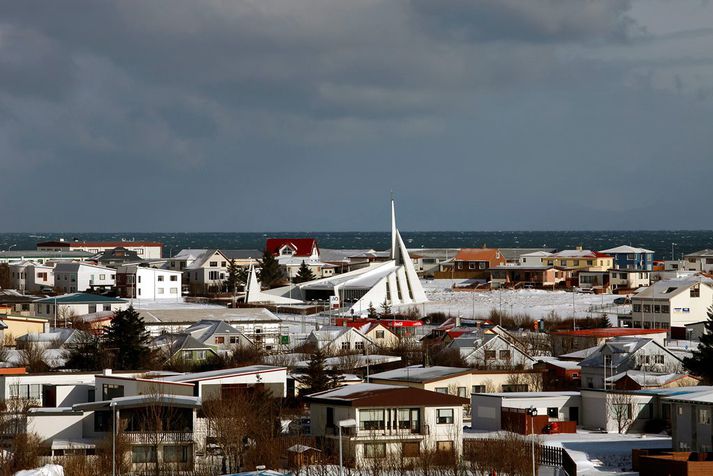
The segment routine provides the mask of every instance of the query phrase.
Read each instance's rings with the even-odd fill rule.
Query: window
[[[171,275],[170,277],[170,281],[175,282],[177,281],[177,275]]]
[[[633,312],[641,312],[641,305],[639,304],[633,304]]]
[[[164,288],[157,288],[157,294],[164,294]]]
[[[496,358],[496,351],[494,350],[485,350],[484,353],[486,362],[488,360],[495,360]]]
[[[158,275],[157,277],[157,281],[159,282],[163,282],[164,280],[164,276],[162,275]]]
[[[434,388],[434,390],[435,392],[444,394],[448,394],[448,388],[446,387],[438,387]]]
[[[111,431],[112,427],[112,415],[111,411],[99,410],[94,412],[94,432],[107,432]]]
[[[413,433],[420,433],[420,411],[418,408],[404,409],[399,408],[397,413],[398,423],[398,429],[403,430],[409,430]]]
[[[662,305],[661,308],[661,312],[664,313],[668,313],[670,312],[670,308],[669,305]]]
[[[594,263],[592,260],[588,260],[587,262],[587,266],[593,266],[593,262]]]
[[[99,280],[106,280],[106,275],[104,274],[100,274],[99,276]]]
[[[362,341],[357,341],[359,342],[355,342],[355,344],[354,348],[357,350],[363,350],[364,348],[364,342]]]
[[[437,452],[442,453],[448,453],[453,452],[453,441],[437,441],[436,450]]]
[[[706,408],[702,408],[698,410],[698,423],[701,424],[710,424],[711,422],[711,414],[710,409]]]
[[[653,356],[654,358],[654,363],[657,364],[664,364],[664,362],[665,356],[662,354],[657,354]]]
[[[375,334],[377,339],[383,339],[385,336],[385,332],[382,330],[377,330]]]
[[[209,264],[210,267],[218,267],[218,262],[216,261],[211,261]]]
[[[238,336],[231,336],[229,340],[230,343],[233,344],[239,343],[240,341]]]
[[[10,385],[10,395],[15,398],[25,399],[40,400],[41,398],[41,393],[42,389],[40,384],[19,384],[15,385]]]
[[[465,387],[457,387],[457,394],[459,397],[463,397],[466,398],[467,396],[467,388]]]
[[[511,358],[511,351],[509,350],[500,350],[499,353],[499,359],[502,360],[510,360]]]
[[[372,410],[359,410],[359,430],[382,430],[385,428],[384,415],[384,409],[374,409]]]
[[[416,457],[420,455],[420,442],[403,442],[402,445],[402,457]]]
[[[216,336],[215,339],[215,343],[218,344],[224,344],[225,342],[225,337],[223,336]]]
[[[503,384],[502,387],[502,392],[527,392],[528,390],[528,385],[526,384]]]
[[[170,288],[170,294],[178,294],[178,288],[172,287],[174,288]]]
[[[698,285],[694,285],[690,290],[690,297],[692,298],[696,298],[700,297],[700,289]]]
[[[678,416],[682,416],[683,414],[683,406],[681,405],[677,405],[676,410],[677,408],[677,414]]]
[[[454,411],[451,407],[451,409],[437,409],[437,424],[453,424],[454,420]]]
[[[103,306],[103,310],[106,311],[111,311],[112,309],[111,310],[111,305],[109,304],[104,304]]]
[[[559,411],[557,407],[548,407],[547,410],[547,416],[550,418],[558,418],[559,416]]]
[[[386,443],[368,443],[363,445],[364,447],[364,458],[384,458],[386,454]]]
[[[124,396],[124,388],[122,385],[108,384],[102,384],[102,400],[111,400],[111,399]]]
[[[163,446],[163,461],[166,463],[187,463],[191,461],[192,453],[192,447],[188,445],[182,445],[180,446],[173,445],[169,446]]]
[[[473,270],[476,269],[476,263],[469,263],[469,269]]]
[[[157,461],[156,455],[156,451],[155,447],[151,446],[132,446],[132,462],[137,464],[144,463],[153,463]]]
[[[97,305],[95,304],[91,304],[89,305],[88,306],[88,313],[93,313],[97,312]]]
[[[351,343],[348,341],[344,341],[346,342],[342,342],[341,347],[342,350],[350,350],[351,348]]]
[[[209,280],[216,280],[220,279],[220,273],[217,271],[209,271]]]
[[[484,270],[482,269],[486,269],[487,265],[487,263],[485,262],[480,262],[479,265],[479,269]]]
[[[486,386],[484,385],[473,385],[471,391],[471,393],[486,393]]]

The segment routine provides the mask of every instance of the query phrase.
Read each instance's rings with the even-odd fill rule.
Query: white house
[[[632,297],[632,304],[631,327],[672,329],[672,332],[685,333],[685,325],[707,319],[707,310],[713,305],[713,280],[699,276],[695,279],[687,279],[660,281],[642,289]]]
[[[65,293],[83,292],[89,290],[109,290],[115,286],[116,270],[106,267],[94,265],[82,262],[72,262],[68,263],[58,263],[54,269],[54,279],[56,288]]]
[[[537,415],[547,415],[550,422],[561,421],[572,421],[579,422],[582,405],[579,392],[573,391],[563,391],[561,392],[514,392],[492,393],[476,393],[471,396],[471,427],[478,430],[497,431],[505,429],[501,417],[504,410],[525,410],[531,408],[537,409]]]
[[[56,326],[59,324],[66,324],[74,316],[80,316],[93,313],[100,311],[109,311],[113,312],[124,309],[128,306],[129,302],[123,299],[100,295],[85,293],[75,293],[59,296],[41,299],[34,302],[35,310],[35,315],[46,318]]]
[[[554,254],[546,251],[534,251],[536,252],[525,253],[520,255],[520,259],[518,264],[521,266],[533,266],[535,267],[544,266],[544,259],[549,258]]]
[[[689,271],[704,272],[709,273],[713,272],[713,249],[705,249],[690,254],[684,255],[683,264],[684,268]]]
[[[183,249],[175,256],[170,258],[167,262],[167,268],[171,270],[183,271],[183,284],[193,293],[218,290],[222,288],[225,280],[227,279],[227,269],[230,261],[220,250],[214,249]]]
[[[473,335],[471,336],[467,335],[454,339],[447,347],[459,350],[462,358],[469,364],[482,368],[491,369],[504,368],[508,369],[515,368],[531,369],[533,365],[536,361],[519,347],[501,336],[496,334],[484,334],[477,336]]]
[[[53,267],[29,261],[12,262],[9,266],[11,286],[21,292],[35,292],[54,287],[54,280]]]
[[[609,283],[612,289],[612,290],[623,289],[630,289],[634,290],[645,286],[649,286],[651,281],[651,271],[647,270],[625,269],[613,269],[609,271]]]
[[[312,345],[319,349],[327,350],[333,352],[357,350],[355,351],[362,351],[368,349],[374,351],[375,343],[356,328],[351,327],[331,326],[325,326],[317,330],[313,330],[306,339],[305,343]]]
[[[462,451],[463,406],[469,403],[466,398],[409,387],[363,383],[339,388],[309,395],[311,419],[311,434],[322,442],[322,448],[326,451],[335,450],[339,443],[338,425],[351,424],[342,429],[342,443],[344,455],[347,461],[354,461],[357,466],[365,466],[371,462],[391,456],[408,458],[417,457],[427,451],[437,452],[449,455],[461,455]]]
[[[163,244],[155,242],[135,241],[119,241],[97,242],[75,241],[67,241],[63,239],[58,239],[60,240],[37,243],[36,248],[39,251],[51,251],[62,252],[73,251],[71,252],[81,251],[90,253],[94,255],[104,251],[119,247],[122,247],[135,252],[141,259],[161,259]]]
[[[167,300],[179,301],[181,299],[182,287],[182,279],[183,273],[177,270],[163,269],[135,265],[120,266],[117,270],[117,276],[116,280],[118,293],[121,297],[138,299],[139,301],[144,300],[164,301]]]

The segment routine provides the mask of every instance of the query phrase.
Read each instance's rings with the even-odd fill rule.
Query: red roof
[[[627,328],[595,328],[593,329],[570,330],[564,331],[552,332],[551,335],[574,336],[597,337],[605,338],[642,335],[649,334],[657,334],[666,333],[667,329],[649,329]]]
[[[268,238],[266,242],[266,250],[277,256],[281,248],[286,245],[289,246],[295,250],[295,256],[304,256],[306,257],[311,255],[314,248],[317,247],[316,239],[312,238]]]
[[[37,246],[46,247],[51,246],[60,247],[58,246],[69,247],[109,247],[113,248],[120,247],[133,247],[137,246],[150,247],[163,247],[162,243],[141,241],[113,241],[101,242],[71,241],[49,241],[45,242],[37,243]]]

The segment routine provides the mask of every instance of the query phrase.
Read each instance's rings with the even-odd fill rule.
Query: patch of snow
[[[48,464],[40,468],[29,470],[23,470],[15,473],[15,476],[64,476],[64,471],[62,466],[53,464]]]

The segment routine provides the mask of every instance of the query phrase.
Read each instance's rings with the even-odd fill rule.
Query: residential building
[[[237,347],[247,347],[255,344],[241,332],[226,322],[221,320],[204,319],[199,321],[183,330],[183,332],[189,334],[199,342],[216,350],[224,350],[233,349]]]
[[[634,291],[642,287],[649,286],[651,283],[651,276],[652,272],[647,270],[621,269],[609,270],[609,281],[612,291],[621,293],[628,291]]]
[[[54,269],[54,282],[55,288],[61,292],[68,293],[84,292],[91,290],[102,291],[112,289],[116,283],[115,277],[116,273],[115,269],[102,266],[93,265],[85,262],[71,262],[67,263],[58,263]]]
[[[200,364],[212,357],[216,357],[217,353],[209,346],[199,341],[187,333],[164,333],[151,340],[150,346],[159,352],[165,361],[180,362],[186,364]]]
[[[698,387],[696,391],[683,392],[665,397],[663,401],[670,406],[669,414],[671,423],[672,445],[674,451],[713,452],[713,427],[712,423],[713,407],[713,387]]]
[[[347,351],[363,351],[367,349],[371,351],[375,351],[375,343],[356,328],[351,327],[329,326],[325,326],[311,332],[305,341],[305,344],[314,348],[332,352]]]
[[[37,243],[36,247],[38,251],[55,251],[59,252],[74,251],[82,251],[87,252],[93,255],[118,247],[122,247],[134,252],[142,259],[161,259],[163,244],[155,242],[135,241],[109,241],[105,242],[67,241],[63,239],[55,241],[49,241]]]
[[[603,271],[599,270],[595,271],[581,270],[577,273],[578,287],[582,290],[586,290],[598,293],[603,293],[608,292],[610,285],[610,276],[609,271]]]
[[[222,249],[221,252],[229,261],[234,261],[235,265],[241,268],[248,268],[251,266],[259,266],[259,263],[262,258],[263,252],[256,249],[242,249],[230,250]]]
[[[490,269],[491,280],[491,288],[509,287],[507,288],[522,288],[526,287],[539,288],[553,288],[565,284],[571,277],[572,272],[569,270],[540,264],[538,265],[523,264],[521,265],[508,265],[495,267]]]
[[[546,251],[542,250],[532,251],[524,253],[519,256],[519,260],[517,264],[520,266],[531,267],[537,267],[545,265],[545,260],[553,255],[554,250],[550,250]]]
[[[552,344],[552,355],[558,356],[589,348],[600,346],[610,339],[619,337],[642,338],[648,338],[654,340],[664,346],[667,332],[665,329],[617,328],[600,328],[556,331],[548,333]]]
[[[559,392],[516,392],[494,393],[474,393],[471,397],[471,428],[479,430],[492,431],[508,430],[515,431],[518,426],[526,427],[531,431],[517,431],[522,433],[531,433],[534,426],[534,433],[541,433],[545,425],[555,422],[559,423],[572,421],[575,427],[579,423],[582,405],[579,391],[561,391]],[[526,421],[526,410],[531,408],[536,409],[538,418],[531,423]],[[521,419],[524,425],[519,424]]]
[[[99,311],[110,311],[112,312],[124,309],[128,306],[129,302],[123,299],[106,296],[87,293],[73,293],[60,296],[46,298],[34,301],[36,315],[54,321],[55,327],[58,322],[63,324],[70,321],[72,317],[95,313]]]
[[[31,293],[43,291],[51,291],[54,286],[54,278],[53,267],[25,260],[23,261],[12,262],[9,266],[11,286],[23,293],[27,292]]]
[[[224,288],[224,283],[227,278],[227,268],[230,260],[219,250],[215,249],[185,249],[180,251],[177,255],[168,259],[168,269],[173,270],[183,271],[183,283],[188,290],[192,293],[199,293],[219,291]]]
[[[25,335],[29,333],[40,333],[49,331],[49,323],[47,319],[43,317],[15,315],[9,314],[7,315],[0,315],[0,326],[2,329],[0,332],[0,337],[9,341],[13,341],[17,338]]]
[[[489,270],[498,266],[507,264],[505,258],[498,249],[490,248],[463,248],[458,251],[453,260],[453,271],[449,276],[439,273],[438,277],[450,277],[461,279],[468,278],[479,279],[485,279],[489,278],[490,274]]]
[[[464,361],[471,365],[484,369],[531,369],[536,361],[519,346],[499,335],[495,334],[484,333],[479,335],[471,335],[467,334],[456,338],[447,346],[459,351]]]
[[[412,365],[382,372],[374,373],[369,376],[370,383],[404,386],[454,395],[468,399],[472,393],[487,393],[521,391],[533,391],[541,388],[542,384],[541,373],[529,370],[486,370],[456,367]]]
[[[144,258],[139,256],[137,252],[128,249],[122,246],[101,251],[91,258],[99,265],[114,268],[131,264],[147,263],[148,261]]]
[[[116,288],[120,297],[144,300],[163,301],[168,300],[181,301],[183,271],[149,267],[132,264],[119,266],[116,273]]]
[[[623,270],[643,270],[650,271],[653,269],[654,255],[654,251],[642,248],[633,247],[628,245],[620,246],[600,251],[600,253],[614,257],[612,269]]]
[[[33,311],[33,302],[38,299],[37,297],[24,295],[14,289],[0,289],[0,314],[8,314],[30,316]]]
[[[316,239],[310,238],[267,238],[265,249],[278,259],[286,257],[304,259],[313,259],[318,260],[320,256],[319,248]]]
[[[683,265],[685,270],[698,272],[713,273],[713,249],[706,249],[684,255],[683,260]]]
[[[92,258],[95,254],[83,251],[49,251],[27,250],[0,250],[0,264],[7,264],[19,261],[28,261],[40,264],[45,264],[49,262],[76,261],[86,261]]]
[[[339,426],[342,421],[356,421],[356,427],[345,427],[341,429],[342,443],[345,460],[361,468],[372,461],[392,456],[414,458],[425,452],[438,452],[447,457],[454,457],[462,453],[463,406],[469,403],[466,398],[419,389],[399,386],[365,383],[347,386],[310,395],[311,435],[321,441],[320,447],[325,451],[334,451],[339,443]]]
[[[698,279],[687,279],[660,281],[642,289],[632,296],[632,313],[630,318],[620,316],[620,321],[632,327],[671,329],[672,338],[685,338],[685,325],[707,319],[707,311],[713,303],[713,279],[698,277]]]
[[[607,271],[613,267],[613,260],[612,256],[594,251],[581,249],[583,247],[578,247],[573,250],[566,250],[560,251],[543,260],[548,266],[555,266],[563,268],[569,268],[575,270],[598,271]]]
[[[653,339],[643,338],[620,337],[608,340],[583,360],[579,364],[582,370],[582,388],[606,389],[606,378],[631,370],[639,370],[654,373],[664,374],[671,373],[680,373],[683,368],[681,359],[672,352]]]

